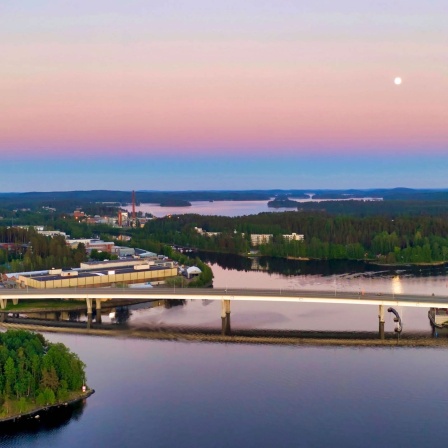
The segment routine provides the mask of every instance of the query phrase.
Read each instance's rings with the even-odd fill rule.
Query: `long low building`
[[[33,276],[27,275],[19,275],[19,283],[21,287],[27,287],[39,289],[58,288],[84,288],[115,286],[118,284],[125,284],[142,283],[150,281],[156,281],[160,282],[172,277],[176,276],[178,272],[177,267],[172,265],[168,267],[144,264],[129,267],[120,267],[113,270],[107,269],[83,270],[70,270],[68,271],[56,270],[51,271],[47,274],[42,274]]]

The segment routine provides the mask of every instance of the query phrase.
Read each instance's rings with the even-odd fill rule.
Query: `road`
[[[425,296],[420,295],[372,294],[361,294],[352,292],[330,291],[308,291],[285,289],[279,290],[192,288],[176,288],[157,287],[153,288],[83,288],[31,289],[0,289],[0,299],[87,299],[142,299],[167,300],[174,299],[197,300],[269,301],[346,304],[369,305],[403,306],[414,307],[438,307],[443,308],[448,307],[448,297],[436,296],[429,294]]]

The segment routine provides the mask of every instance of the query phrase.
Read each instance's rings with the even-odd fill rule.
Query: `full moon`
[[[394,80],[395,85],[400,85],[402,83],[402,79],[400,77],[396,77]]]

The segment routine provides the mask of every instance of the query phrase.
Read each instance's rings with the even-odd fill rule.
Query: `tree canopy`
[[[23,412],[33,407],[45,406],[64,401],[71,397],[75,393],[80,393],[85,382],[85,364],[62,343],[50,343],[41,335],[22,330],[9,330],[4,333],[0,333],[0,417]]]

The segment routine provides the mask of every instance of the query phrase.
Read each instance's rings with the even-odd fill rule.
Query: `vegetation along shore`
[[[54,344],[49,342],[40,334],[22,330],[9,330],[0,334],[0,422],[13,420],[22,416],[34,414],[40,410],[75,402],[85,398],[94,392],[86,386],[85,365],[76,354],[72,353],[66,346],[60,343]]]

